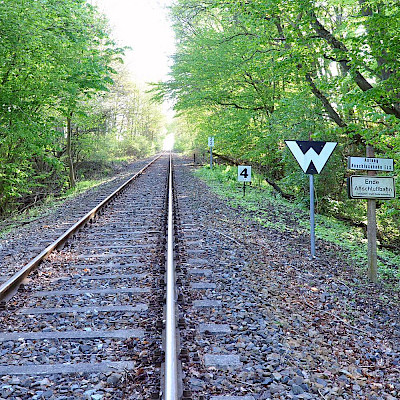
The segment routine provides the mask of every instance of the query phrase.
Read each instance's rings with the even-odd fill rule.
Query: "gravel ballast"
[[[368,284],[347,261],[341,250],[321,241],[317,243],[318,259],[310,261],[308,253],[309,238],[297,234],[295,229],[285,232],[262,226],[250,219],[247,211],[233,208],[226,199],[215,195],[204,182],[194,176],[194,168],[187,159],[178,156],[175,160],[175,195],[178,203],[176,234],[179,323],[184,400],[205,400],[328,399],[392,400],[400,398],[400,327],[398,294],[382,286]],[[96,232],[91,229],[80,234],[91,251],[77,253],[77,244],[65,248],[69,270],[65,270],[66,261],[57,253],[44,263],[39,273],[31,278],[39,293],[30,297],[29,284],[20,295],[21,304],[11,303],[12,315],[2,314],[4,338],[0,344],[1,364],[15,367],[15,375],[0,376],[0,399],[23,399],[150,399],[159,389],[159,368],[160,350],[155,357],[154,349],[161,341],[147,340],[147,333],[159,323],[163,297],[159,292],[149,300],[149,288],[157,287],[163,277],[150,274],[142,268],[143,263],[154,266],[163,258],[153,252],[154,245],[162,240],[162,233],[153,220],[162,218],[153,216],[144,199],[139,199],[147,220],[135,222],[135,210],[130,215],[131,223],[120,228],[123,232],[110,243],[107,234],[109,216],[100,217]],[[89,207],[94,200],[92,191],[66,203],[56,211],[14,231],[2,239],[3,273],[9,273],[9,264],[22,265],[29,260],[33,244],[46,243],[66,222],[74,223],[80,206]],[[58,369],[62,363],[78,362],[87,372],[75,376],[69,375],[24,376],[18,365],[41,365],[52,361]],[[91,371],[91,365],[104,359],[121,369],[126,362],[127,372]],[[31,336],[16,338],[18,324],[33,325]],[[68,346],[60,342],[71,330],[83,332],[69,338]],[[97,338],[95,331],[110,330],[109,337]],[[146,228],[146,242],[139,242],[144,224],[152,228]],[[135,323],[141,314],[146,318],[141,323]],[[40,351],[36,343],[42,331]],[[45,307],[54,309],[48,313],[39,310]],[[132,169],[140,170],[144,161]],[[63,314],[55,311],[60,307],[64,308]],[[49,294],[48,283],[54,292]]]
[[[308,255],[309,237],[296,236],[295,230],[285,232],[263,227],[249,219],[247,213],[230,207],[227,200],[212,193],[205,183],[193,176],[193,169],[188,160],[176,161],[176,182],[180,221],[180,252],[182,291],[181,317],[185,320],[186,329],[181,331],[183,347],[187,350],[188,358],[183,363],[184,383],[187,399],[340,399],[385,399],[392,400],[400,398],[400,325],[398,309],[398,293],[389,298],[390,290],[361,281],[359,275],[345,260],[343,253],[324,242],[318,242],[318,259],[310,260]],[[203,301],[204,307],[199,307],[199,301]]]
[[[0,239],[0,284],[4,282],[10,277],[22,266],[26,264],[63,233],[94,207],[102,201],[122,184],[139,171],[147,164],[157,156],[153,156],[148,158],[131,163],[125,170],[102,184],[71,198],[51,209],[42,216],[35,217],[31,223],[21,222],[15,221],[16,227],[6,234],[3,234]]]

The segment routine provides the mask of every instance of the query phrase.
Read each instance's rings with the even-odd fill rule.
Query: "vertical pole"
[[[245,197],[245,194],[246,182],[243,182],[243,197]]]
[[[210,168],[212,171],[213,163],[212,150],[212,146],[210,146]]]
[[[194,152],[193,157],[193,163],[196,164],[196,155]]]
[[[309,177],[310,187],[310,226],[311,246],[311,257],[315,259],[315,226],[314,195],[314,175],[310,173]]]
[[[368,277],[373,283],[377,283],[378,280],[377,275],[377,234],[376,211],[376,199],[368,199],[367,210],[368,221],[367,228],[368,250]],[[374,150],[373,146],[367,145],[366,154],[367,157],[374,157]],[[368,176],[372,176],[376,175],[376,171],[367,171]]]

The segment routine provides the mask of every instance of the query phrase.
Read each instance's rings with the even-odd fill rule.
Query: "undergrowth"
[[[67,190],[59,196],[47,196],[42,202],[23,211],[18,212],[14,212],[12,216],[0,222],[0,237],[2,237],[18,226],[28,223],[45,216],[51,213],[55,208],[59,206],[67,200],[73,198],[86,191],[100,185],[109,179],[108,177],[103,179],[77,181],[75,187]]]
[[[227,198],[232,206],[246,211],[247,218],[254,220],[264,226],[278,230],[282,232],[289,231],[297,231],[299,235],[310,233],[309,210],[303,203],[289,202],[283,198],[258,175],[252,171],[252,185],[246,184],[246,193],[243,197],[243,184],[237,181],[237,167],[231,166],[217,165],[211,170],[208,165],[199,169],[194,173],[206,182],[217,195]],[[358,269],[361,275],[365,276],[368,262],[367,255],[367,241],[361,228],[355,227],[332,217],[316,214],[316,224],[315,228],[316,238],[334,244],[342,249],[343,251]],[[378,249],[378,268],[379,280],[383,283],[399,288],[400,272],[399,268],[400,262],[400,255],[394,253],[385,249]]]

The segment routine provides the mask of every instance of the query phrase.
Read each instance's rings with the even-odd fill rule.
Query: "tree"
[[[196,142],[205,143],[206,136],[216,136],[216,151],[266,167],[269,181],[273,180],[295,193],[300,193],[296,171],[282,141],[287,138],[333,140],[340,142],[333,160],[334,169],[329,169],[318,178],[323,196],[319,206],[329,212],[333,201],[341,205],[334,212],[356,217],[355,212],[363,210],[363,202],[349,208],[344,184],[346,155],[365,155],[366,144],[374,146],[378,154],[398,159],[400,138],[396,134],[399,128],[399,60],[397,56],[400,46],[400,4],[393,0],[328,0],[323,4],[310,0],[274,0],[234,1],[214,0],[202,1],[178,0],[171,10],[178,42],[170,80],[157,87],[157,96],[174,99],[177,110],[192,124]],[[387,202],[380,209],[382,218],[399,213],[398,201]],[[399,229],[392,230],[395,234],[400,238]]]
[[[24,194],[32,192],[35,187],[44,187],[46,177],[50,177],[61,168],[59,156],[63,153],[60,140],[63,136],[63,130],[58,128],[58,118],[61,112],[67,121],[73,116],[80,101],[100,91],[104,91],[111,82],[112,69],[110,67],[111,60],[122,53],[109,38],[104,18],[89,4],[83,0],[69,0],[61,2],[50,0],[35,2],[24,0],[7,0],[0,3],[0,56],[2,60],[0,68],[0,188],[1,192],[0,205],[0,212],[8,208]],[[71,123],[67,123],[67,148],[71,149],[69,137],[71,133]],[[73,186],[73,167],[70,162],[71,180]]]
[[[75,186],[75,177],[72,152],[72,120],[74,113],[79,110],[79,106],[83,100],[91,98],[97,92],[107,91],[109,85],[113,83],[112,78],[114,71],[111,67],[112,60],[122,54],[123,50],[116,47],[114,42],[110,40],[107,24],[103,17],[89,4],[84,0],[72,1],[69,7],[64,3],[58,16],[63,21],[60,33],[68,37],[68,45],[64,46],[59,54],[59,61],[65,70],[59,93],[59,109],[67,120],[66,144],[67,161],[69,169],[69,178],[71,187]]]

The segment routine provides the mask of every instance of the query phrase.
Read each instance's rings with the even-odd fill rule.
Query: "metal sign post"
[[[213,164],[212,147],[213,149],[214,143],[214,137],[208,137],[208,144],[210,151],[210,168],[212,171]]]
[[[315,213],[314,206],[315,202],[314,197],[314,175],[310,173],[309,177],[310,195],[310,226],[311,246],[310,244],[311,250],[311,257],[315,259]]]
[[[314,186],[314,174],[319,174],[324,167],[330,156],[336,147],[337,142],[297,141],[288,141],[287,139],[286,143],[295,158],[304,172],[309,175],[310,191],[310,236],[311,242],[310,246],[311,254],[311,258],[316,258],[315,243],[315,229]]]
[[[376,199],[368,199],[367,202],[367,235],[368,245],[367,249],[368,253],[368,277],[372,282],[377,283],[378,280],[377,275],[377,234],[376,211]],[[367,145],[366,152],[366,157],[374,157],[375,154],[373,146]],[[369,171],[367,172],[368,176],[372,176],[377,175],[375,171]]]
[[[239,182],[243,182],[243,197],[245,197],[246,186],[246,182],[251,182],[251,166],[238,166],[238,180]]]

